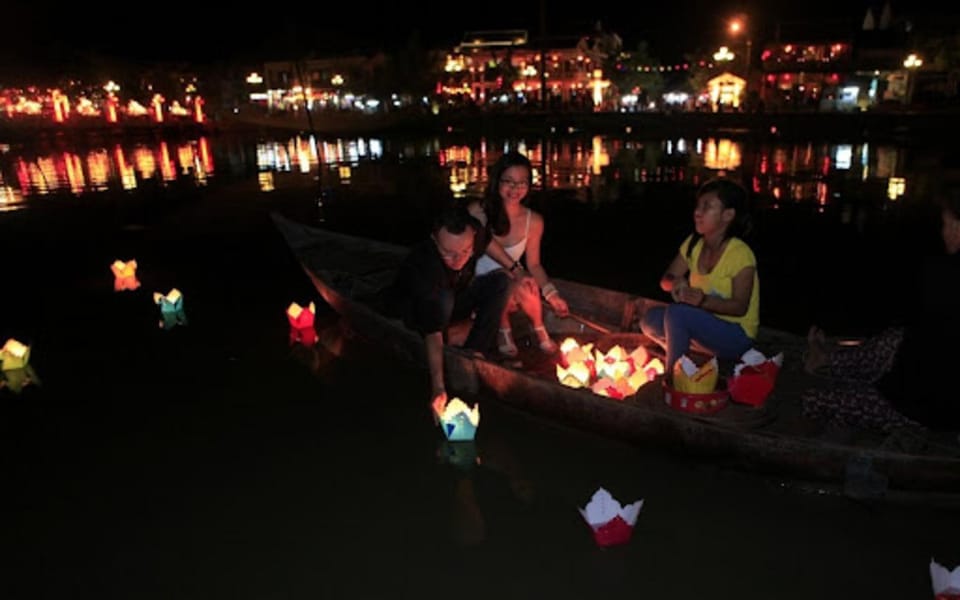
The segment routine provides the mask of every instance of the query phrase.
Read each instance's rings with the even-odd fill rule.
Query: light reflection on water
[[[911,194],[913,179],[906,171],[906,149],[894,146],[858,143],[747,141],[721,137],[708,137],[649,140],[621,137],[595,136],[587,138],[493,140],[485,138],[445,141],[438,138],[416,141],[363,138],[317,139],[309,135],[254,142],[202,137],[180,142],[159,140],[134,144],[112,143],[81,150],[65,149],[47,152],[4,147],[1,173],[10,191],[3,193],[7,206],[16,192],[23,200],[59,191],[80,195],[115,189],[136,190],[138,182],[156,179],[165,184],[181,178],[202,186],[214,177],[217,161],[233,167],[243,164],[252,144],[256,173],[319,174],[327,186],[349,185],[369,190],[390,189],[378,164],[427,159],[455,197],[479,193],[486,184],[486,168],[504,151],[513,147],[526,153],[535,165],[535,183],[548,189],[571,190],[584,200],[616,200],[634,193],[643,186],[660,183],[696,183],[722,172],[739,178],[759,197],[769,200],[774,207],[781,202],[811,201],[823,207],[859,186],[882,191],[886,199],[895,201]],[[229,171],[235,176],[252,176],[250,165]],[[261,175],[266,192],[278,182]]]
[[[78,195],[107,191],[111,189],[136,190],[139,182],[157,179],[165,183],[174,182],[179,176],[188,176],[195,185],[205,185],[214,172],[214,159],[209,138],[202,137],[198,139],[175,144],[166,140],[128,145],[117,143],[80,150],[59,150],[47,153],[31,151],[19,152],[11,150],[3,155],[1,176],[17,184],[17,191],[25,199],[57,192],[67,192]]]

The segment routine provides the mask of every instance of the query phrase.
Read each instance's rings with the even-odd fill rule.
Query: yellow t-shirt
[[[737,237],[730,238],[721,257],[711,272],[707,274],[700,273],[697,266],[703,245],[702,238],[696,243],[689,258],[687,256],[687,248],[693,235],[691,235],[680,245],[680,253],[688,263],[690,285],[701,290],[706,294],[728,299],[732,297],[732,279],[745,268],[754,267],[754,280],[747,311],[742,317],[716,314],[718,318],[739,324],[751,340],[756,338],[759,325],[759,285],[755,257],[750,247]]]

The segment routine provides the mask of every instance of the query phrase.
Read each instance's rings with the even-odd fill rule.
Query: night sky
[[[65,64],[116,60],[209,62],[286,59],[293,55],[333,55],[403,47],[417,31],[423,47],[450,47],[468,30],[524,28],[534,35],[540,31],[541,0],[476,4],[465,13],[447,1],[365,3],[356,1],[303,3],[261,3],[260,8],[232,13],[198,3],[161,3],[133,5],[116,0],[56,5],[18,0],[3,6],[5,43],[0,49],[0,75],[34,67],[57,67]],[[653,54],[667,61],[679,58],[685,50],[715,47],[723,38],[726,19],[737,12],[750,15],[759,40],[777,23],[811,19],[860,22],[867,8],[883,4],[861,0],[805,0],[788,3],[745,2],[734,0],[664,0],[659,3],[592,0],[575,11],[563,10],[558,2],[545,2],[547,34],[559,35],[591,30],[597,21],[620,34],[629,50],[642,40],[648,41]],[[935,13],[934,0],[893,1],[894,17],[913,13],[919,16]],[[175,12],[174,6],[184,6],[182,14]]]

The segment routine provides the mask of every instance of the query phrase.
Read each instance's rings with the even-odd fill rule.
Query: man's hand
[[[443,389],[438,390],[434,390],[431,405],[431,412],[433,416],[435,424],[439,424],[439,420],[447,403],[447,392]]]

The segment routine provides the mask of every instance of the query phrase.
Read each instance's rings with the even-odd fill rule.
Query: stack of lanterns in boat
[[[664,364],[656,357],[651,358],[645,347],[641,346],[628,353],[621,345],[615,345],[605,353],[596,348],[592,343],[581,346],[575,339],[567,337],[560,345],[561,358],[556,370],[558,380],[564,385],[575,388],[589,388],[596,394],[620,400],[634,394],[643,386],[664,372]]]

